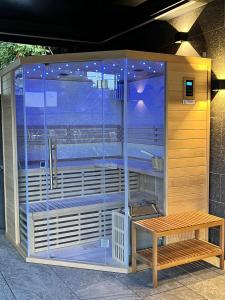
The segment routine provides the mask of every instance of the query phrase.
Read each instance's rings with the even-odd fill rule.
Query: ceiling
[[[182,0],[178,1],[172,0],[0,0],[0,40],[5,41],[22,42],[49,45],[71,45],[80,44],[93,46],[103,44],[107,41],[115,38],[122,33],[136,26],[151,21],[154,17],[190,1],[186,0]]]

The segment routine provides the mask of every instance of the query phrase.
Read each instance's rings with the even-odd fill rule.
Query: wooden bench
[[[63,166],[58,168],[57,179],[57,186],[52,190],[47,190],[46,175],[45,168],[36,168],[30,169],[26,172],[20,169],[19,176],[20,223],[20,238],[21,244],[25,251],[28,243],[31,254],[42,251],[70,246],[85,243],[97,241],[103,236],[111,236],[112,232],[112,211],[117,210],[124,206],[124,170],[120,168],[103,169],[100,165],[91,166],[91,161],[85,166],[77,162],[72,166],[68,163]],[[148,199],[153,200],[157,198],[156,191],[151,191],[146,187],[150,185],[146,175],[141,175],[133,171],[129,171],[129,189],[131,193],[131,199],[139,200]],[[26,207],[26,203],[27,195],[29,195],[29,208]]]
[[[70,246],[90,242],[94,242],[104,236],[111,236],[112,219],[111,215],[113,210],[118,209],[124,205],[123,193],[116,193],[109,195],[95,195],[66,199],[53,200],[42,202],[30,203],[27,221],[26,205],[24,204],[20,205],[20,226],[21,234],[25,245],[27,240],[27,231],[29,236],[28,239],[30,250],[30,254],[42,251]]]
[[[136,272],[136,259],[146,264],[152,269],[153,275],[153,288],[157,287],[158,281],[158,271],[164,269],[192,262],[214,256],[220,256],[220,268],[224,270],[224,219],[202,212],[194,211],[195,212],[190,212],[163,217],[148,219],[132,222],[132,268],[133,272]],[[194,231],[195,234],[195,238],[190,240],[182,241],[158,247],[158,238],[161,237],[180,233],[186,231]],[[220,228],[220,245],[218,246],[199,239],[199,235],[200,229],[205,229],[217,226]],[[137,229],[146,231],[152,235],[153,243],[153,247],[151,248],[138,251],[136,249],[136,237]]]
[[[46,201],[34,202],[29,205],[28,212],[25,210],[27,209],[26,204],[20,204],[20,221],[21,245],[23,242],[25,248],[27,241],[27,231],[29,236],[28,240],[31,254],[36,252],[45,251],[49,249],[54,249],[97,241],[102,237],[107,237],[111,238],[112,232],[112,211],[117,210],[124,207],[124,192],[116,192],[118,193],[113,193],[93,195],[78,197]],[[153,196],[145,192],[132,191],[130,197],[130,201],[154,200]]]

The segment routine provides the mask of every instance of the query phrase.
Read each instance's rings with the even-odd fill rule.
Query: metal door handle
[[[52,138],[50,138],[48,139],[49,155],[49,164],[50,182],[50,190],[52,190],[57,187],[57,146],[56,142],[53,146]],[[52,152],[53,150],[53,154],[52,156]]]
[[[57,188],[57,145],[55,142],[53,146],[52,144],[53,155],[53,159],[54,165],[53,169],[54,175],[53,179],[54,183],[54,188]]]
[[[53,190],[53,171],[52,156],[52,139],[50,138],[48,139],[49,155],[49,165],[50,181],[50,190]]]

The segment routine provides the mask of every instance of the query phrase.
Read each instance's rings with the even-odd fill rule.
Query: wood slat
[[[206,157],[195,157],[191,158],[187,158],[173,159],[169,159],[168,162],[168,169],[182,168],[186,167],[203,166],[207,166],[207,161]]]
[[[172,159],[177,158],[175,159],[181,158],[185,158],[202,157],[207,157],[207,149],[205,147],[199,148],[181,149],[168,149],[168,159]]]
[[[169,215],[165,217],[154,218],[141,220],[139,221],[134,221],[135,225],[139,226],[148,230],[152,232],[159,232],[157,233],[173,230],[191,227],[198,225],[203,225],[209,223],[217,222],[221,222],[222,219],[218,217],[199,211],[191,211],[193,212],[188,212],[171,215]]]
[[[168,169],[168,176],[170,179],[175,178],[183,177],[187,177],[195,175],[206,175],[208,170],[206,166],[196,166],[192,167],[186,166],[187,167],[176,168]]]
[[[183,121],[181,122],[188,121],[206,121],[207,119],[207,111],[195,111],[185,110],[186,108],[187,107],[183,106],[183,111],[179,111],[179,113],[178,113],[174,111],[169,111],[168,114],[168,120],[171,121],[175,120],[178,121]]]
[[[195,261],[208,257],[214,256],[221,255],[222,251],[220,247],[217,246],[204,241],[195,239],[184,241],[170,244],[162,247],[158,247],[158,256],[157,269],[160,270],[171,267]],[[146,249],[137,252],[137,258],[152,266],[152,249]]]
[[[201,148],[205,148],[206,146],[206,139],[187,139],[185,140],[168,140],[168,146],[170,150],[183,149]]]

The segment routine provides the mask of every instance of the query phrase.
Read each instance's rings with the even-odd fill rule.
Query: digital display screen
[[[193,97],[193,80],[186,80],[185,85],[186,89],[185,93],[187,97]]]

